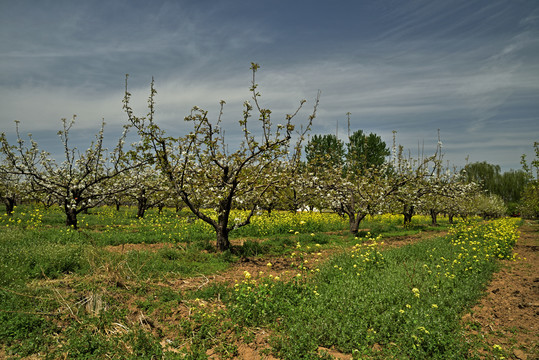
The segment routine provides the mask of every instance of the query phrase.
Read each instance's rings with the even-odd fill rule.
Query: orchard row
[[[351,233],[356,233],[362,220],[368,215],[384,213],[402,213],[406,226],[416,213],[430,214],[434,225],[440,212],[452,217],[480,214],[487,218],[503,214],[503,201],[481,194],[477,184],[466,182],[461,173],[444,166],[440,140],[435,154],[418,158],[407,157],[403,148],[397,145],[394,137],[392,151],[374,134],[366,136],[360,130],[350,136],[346,151],[338,139],[328,136],[315,136],[304,145],[316,114],[319,98],[315,100],[312,112],[300,127],[295,120],[307,101],[300,101],[298,107],[277,124],[273,123],[271,110],[262,107],[255,78],[259,65],[252,64],[251,100],[246,102],[239,125],[242,140],[232,152],[225,141],[222,120],[225,102],[221,100],[221,109],[215,122],[209,120],[207,111],[195,106],[185,120],[193,124],[192,132],[178,137],[170,136],[154,122],[156,92],[152,81],[146,116],[136,116],[130,104],[127,77],[124,101],[128,122],[114,149],[109,152],[103,145],[104,124],[87,150],[82,153],[69,145],[69,134],[74,121],[63,120],[63,129],[58,132],[65,154],[65,161],[58,163],[29,136],[29,144],[20,136],[17,123],[17,144],[10,144],[5,134],[0,137],[0,193],[6,204],[7,212],[11,213],[17,201],[32,200],[48,205],[61,205],[66,216],[66,225],[77,228],[79,214],[102,204],[136,204],[141,219],[149,208],[169,206],[186,207],[198,218],[210,225],[215,231],[218,250],[230,248],[229,233],[250,223],[253,215],[262,209],[270,212],[274,209],[295,211],[302,210],[332,211],[348,218]],[[126,146],[127,133],[135,129],[141,140]],[[239,219],[230,219],[233,209],[245,210],[247,215]]]

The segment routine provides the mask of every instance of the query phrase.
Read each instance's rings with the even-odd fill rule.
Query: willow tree
[[[209,120],[208,112],[195,105],[184,120],[193,124],[193,129],[188,135],[176,137],[167,136],[155,121],[155,97],[157,93],[152,80],[148,105],[149,113],[143,117],[136,116],[130,105],[130,94],[127,87],[127,76],[124,103],[124,108],[132,125],[137,128],[142,140],[141,150],[155,157],[157,164],[167,179],[169,187],[181,198],[193,214],[213,227],[216,234],[216,245],[218,250],[223,251],[230,248],[229,233],[236,228],[248,225],[257,208],[270,188],[283,180],[281,175],[273,166],[286,159],[289,151],[300,147],[291,147],[292,136],[297,133],[297,141],[301,142],[309,129],[315,116],[319,98],[316,98],[313,111],[308,117],[307,123],[298,132],[293,121],[306,101],[301,99],[299,106],[291,113],[286,115],[282,123],[275,125],[272,119],[272,111],[261,106],[256,75],[259,65],[251,63],[252,79],[250,90],[252,102],[246,100],[243,105],[243,115],[239,123],[242,139],[239,144],[232,146],[237,149],[230,153],[222,125],[222,119],[225,102],[221,100],[219,114],[214,121]],[[234,204],[242,204],[243,208],[250,209],[242,219],[229,219]],[[257,130],[251,129],[252,116],[255,112],[258,116]],[[256,137],[250,131],[256,131],[260,134]]]
[[[464,168],[462,172],[467,180],[470,182],[474,182],[480,185],[483,190],[490,194],[499,194],[500,192],[501,170],[500,166],[487,163],[486,160],[482,162],[478,162],[467,164]]]
[[[529,165],[526,159],[526,155],[522,155],[521,162],[524,171],[527,175],[528,179],[528,183],[523,191],[521,201],[519,205],[519,209],[523,217],[528,218],[539,218],[539,142],[534,142],[535,157],[531,161]]]

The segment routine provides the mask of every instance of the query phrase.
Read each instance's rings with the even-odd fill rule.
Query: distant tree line
[[[464,176],[468,182],[474,182],[478,184],[481,189],[487,194],[497,196],[501,198],[507,207],[509,215],[519,215],[519,205],[522,195],[530,180],[528,174],[523,170],[512,170],[502,173],[499,165],[493,165],[484,161],[467,164],[462,171]]]

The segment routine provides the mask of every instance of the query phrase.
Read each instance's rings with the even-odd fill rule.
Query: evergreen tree
[[[343,141],[339,139],[334,135],[314,135],[305,147],[306,158],[309,165],[316,166],[322,166],[330,164],[333,166],[342,166],[345,156],[345,147]]]

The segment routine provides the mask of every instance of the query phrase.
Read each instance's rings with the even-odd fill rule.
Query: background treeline
[[[506,205],[508,209],[509,214],[516,215],[520,212],[518,206],[524,191],[529,181],[528,174],[523,170],[512,170],[502,173],[499,165],[495,165],[484,162],[475,162],[466,165],[463,171],[468,182],[475,182],[479,184],[482,190],[489,194],[493,194],[501,197]]]

